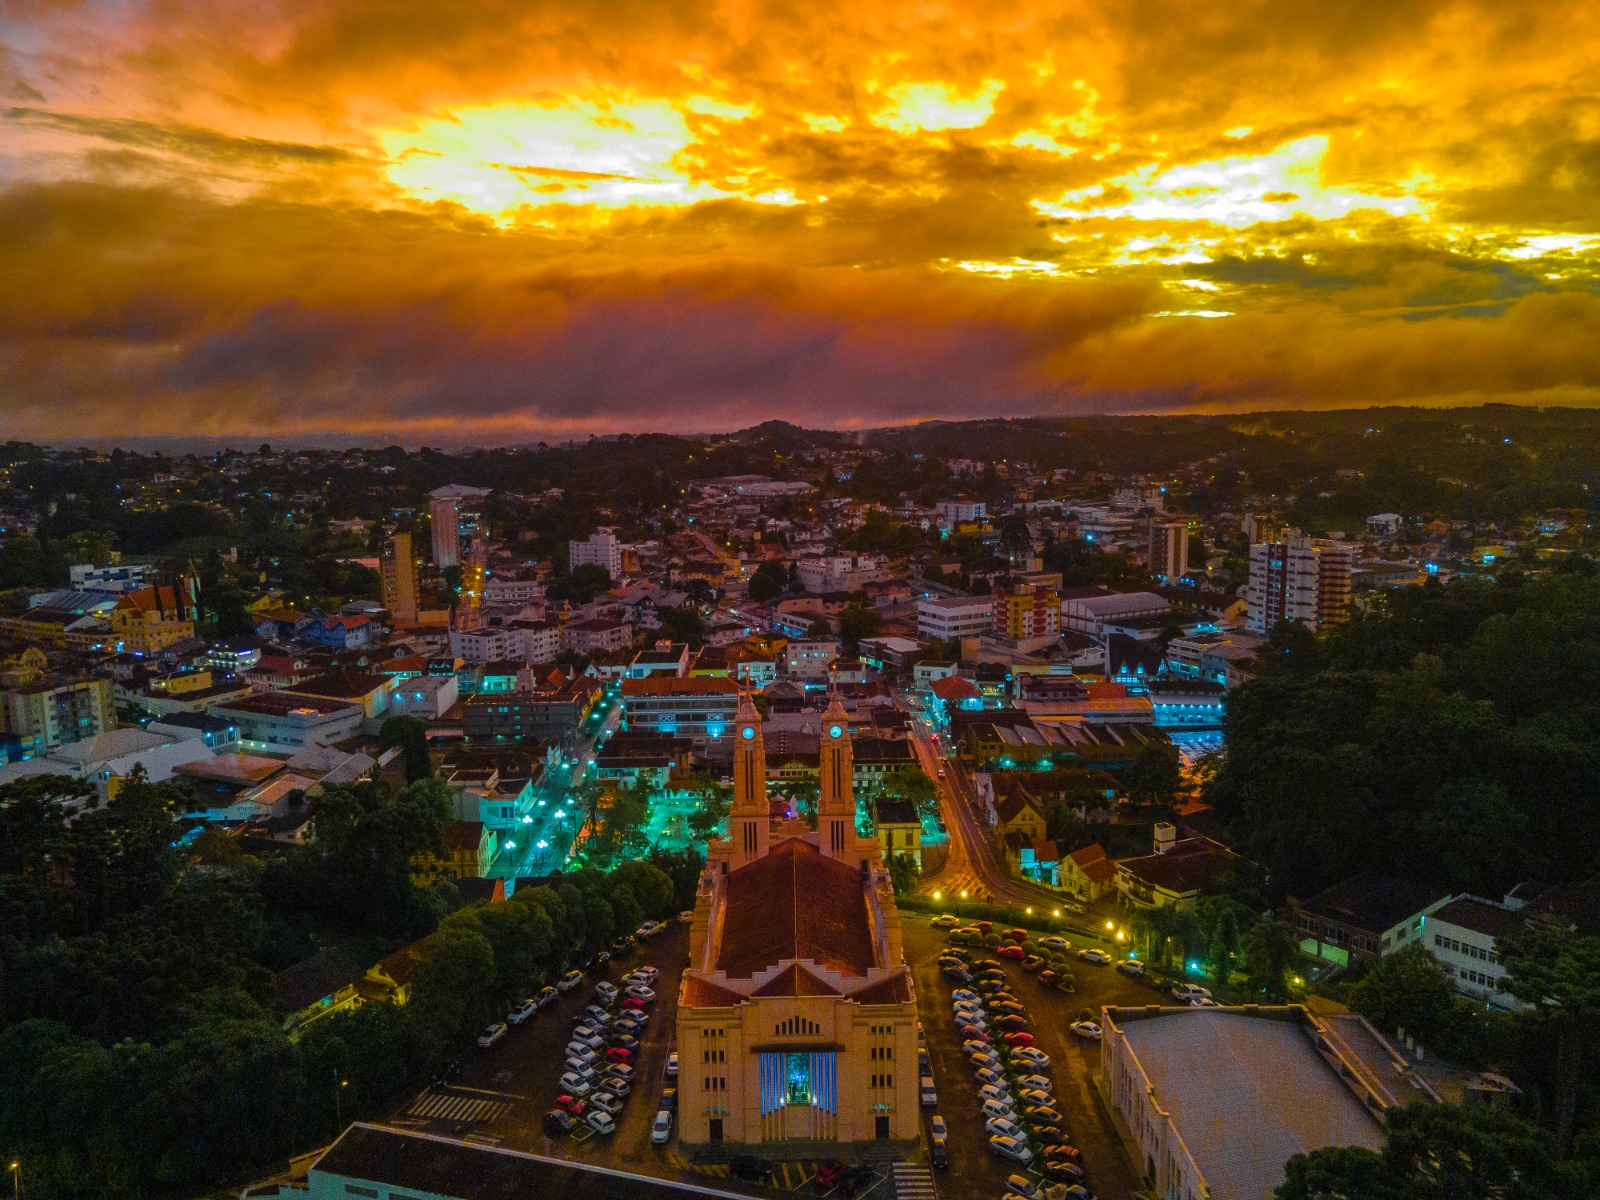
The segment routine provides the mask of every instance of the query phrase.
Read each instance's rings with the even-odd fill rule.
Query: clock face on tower
[[[841,726],[837,724],[832,724],[829,729],[829,737],[836,739],[841,737],[843,732]]]
[[[754,727],[750,726],[741,727],[741,737],[746,740],[753,740],[756,732]]]

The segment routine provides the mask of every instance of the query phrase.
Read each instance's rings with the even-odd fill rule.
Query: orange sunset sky
[[[772,417],[835,426],[1017,414],[1507,402],[1594,405],[1600,390],[1600,5],[1537,2],[923,3],[400,2],[396,0],[0,2],[0,427],[12,437],[339,431],[398,438],[448,431],[489,436],[734,428]]]

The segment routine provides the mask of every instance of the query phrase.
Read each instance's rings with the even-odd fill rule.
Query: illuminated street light
[[[1124,932],[1119,930],[1116,934],[1116,940],[1120,942],[1124,940],[1125,936]]]
[[[1054,909],[1052,913],[1052,917],[1060,917],[1061,913],[1061,909]]]
[[[1114,922],[1111,920],[1106,920],[1106,929],[1111,931],[1114,927]]]
[[[967,890],[963,889],[960,893],[960,897],[965,900],[968,896]]]
[[[936,890],[933,894],[933,898],[936,900],[942,899],[942,892]]]
[[[1031,915],[1033,912],[1031,905],[1025,909],[1026,914]]]

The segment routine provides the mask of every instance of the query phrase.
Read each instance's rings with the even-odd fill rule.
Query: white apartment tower
[[[622,560],[623,544],[616,536],[616,527],[601,527],[589,539],[568,541],[569,570],[585,565],[599,566],[604,569],[613,581],[622,575]]]
[[[1294,530],[1282,541],[1261,542],[1251,546],[1246,628],[1251,633],[1266,635],[1282,621],[1297,621],[1316,631],[1339,622],[1346,615],[1350,601],[1354,551],[1352,545],[1308,537]]]

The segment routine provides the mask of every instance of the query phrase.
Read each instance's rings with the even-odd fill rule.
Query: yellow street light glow
[[[1114,922],[1108,919],[1106,923],[1106,929],[1110,930],[1114,928]]]
[[[1025,912],[1030,915],[1032,914],[1033,910],[1030,905],[1030,907],[1025,908]]]
[[[1061,913],[1061,909],[1054,909],[1052,915],[1055,917],[1060,917]]]
[[[968,895],[967,890],[963,889],[960,893],[961,898],[966,899]]]
[[[942,892],[936,890],[933,894],[933,899],[938,900],[942,898]]]
[[[1123,932],[1119,930],[1116,934],[1116,940],[1123,941],[1125,936]]]

